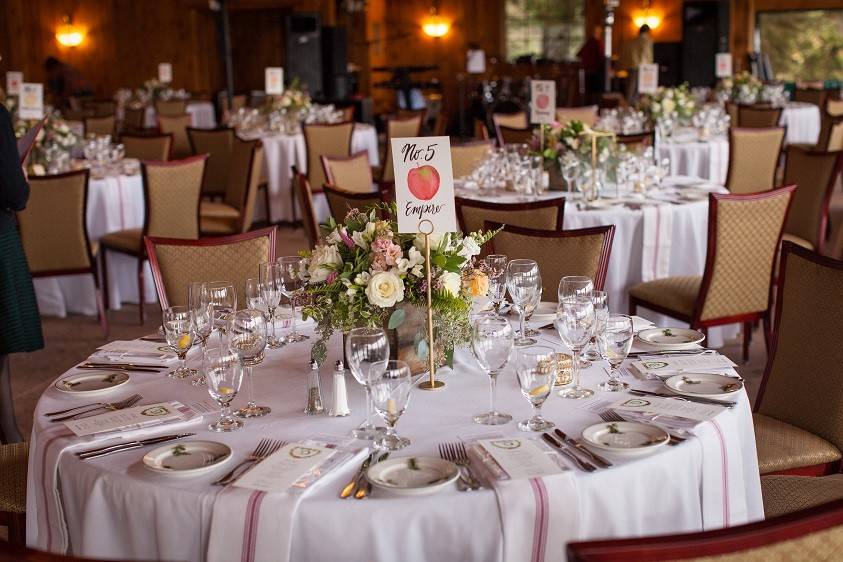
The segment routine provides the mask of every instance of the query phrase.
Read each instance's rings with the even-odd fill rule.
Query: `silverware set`
[[[603,421],[611,423],[628,421],[613,410],[604,410],[598,414]],[[687,439],[668,432],[670,439],[668,443],[669,446],[674,446],[683,442]]]
[[[385,460],[389,457],[390,453],[386,452],[379,455],[379,452],[373,452],[365,459],[360,468],[353,477],[342,489],[339,495],[339,499],[345,499],[352,496],[356,499],[364,499],[371,493],[372,485],[365,477],[366,472],[369,467]]]
[[[481,481],[475,476],[471,470],[470,463],[464,444],[461,442],[439,444],[439,453],[441,458],[452,462],[458,466],[461,475],[458,481],[458,488],[462,491],[468,491],[480,489],[482,485]]]
[[[242,467],[251,466],[260,462],[286,445],[287,441],[273,440],[275,439],[264,438],[258,444],[254,450],[250,453],[246,459],[236,466],[229,472],[214,482],[212,485],[227,486],[236,481],[243,472]]]
[[[140,440],[126,442],[75,453],[77,457],[83,460],[87,460],[109,455],[114,453],[132,450],[150,445],[163,443],[195,435],[194,433],[185,433],[181,434],[176,434],[161,436]]]
[[[102,410],[113,411],[124,409],[133,406],[143,398],[138,394],[134,394],[121,401],[110,403],[101,403],[99,402],[59,411],[46,413],[45,415],[53,418],[49,421],[56,422],[60,422],[77,419],[81,416]],[[81,409],[81,411],[66,415],[61,415]]]
[[[716,405],[728,408],[733,408],[737,402],[711,399],[709,398],[671,394],[630,388],[628,390],[631,394],[639,396],[651,396],[674,399],[708,405]]]
[[[575,466],[581,470],[588,472],[597,471],[597,467],[587,460],[581,457],[585,456],[578,448],[570,446],[566,443],[561,443],[548,433],[542,433],[542,439],[554,448],[560,454]]]
[[[158,373],[168,368],[166,365],[146,364],[140,364],[113,362],[103,362],[87,361],[76,366],[75,368],[86,370],[112,370],[128,372],[141,372]]]

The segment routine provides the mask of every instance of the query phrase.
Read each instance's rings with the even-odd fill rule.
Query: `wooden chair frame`
[[[485,201],[455,196],[455,206],[459,227],[465,233],[466,228],[463,216],[463,207],[477,208],[498,211],[529,211],[539,209],[544,209],[553,207],[557,207],[556,224],[556,231],[561,231],[563,227],[564,213],[566,199],[562,197],[537,201],[510,203],[501,203]]]

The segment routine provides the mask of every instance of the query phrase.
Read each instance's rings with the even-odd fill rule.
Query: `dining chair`
[[[204,234],[216,235],[241,233],[246,232],[252,227],[255,211],[255,206],[264,158],[264,149],[260,140],[246,140],[236,137],[234,141],[227,172],[228,185],[222,202],[204,200],[200,202],[200,231]]]
[[[828,222],[830,201],[834,187],[843,167],[843,151],[827,152],[812,151],[795,145],[787,146],[783,185],[797,185],[785,227],[783,238],[823,254]]]
[[[503,203],[484,201],[456,196],[455,201],[456,212],[460,230],[465,233],[475,232],[483,229],[484,222],[489,221],[518,227],[538,229],[548,231],[561,231],[564,217],[565,198],[561,197],[539,201],[535,201],[519,203]]]
[[[504,226],[503,230],[490,240],[492,253],[534,260],[538,263],[542,275],[543,293],[543,300],[556,300],[556,292],[560,279],[565,276],[580,275],[590,277],[596,290],[602,290],[605,286],[615,227],[611,225],[561,231],[549,231],[503,225],[494,222],[486,221],[483,227],[488,230],[494,230]]]
[[[374,192],[372,170],[369,160],[368,152],[364,150],[348,156],[330,156],[324,155],[320,158],[327,184],[348,192],[368,194]]]
[[[843,538],[843,501],[835,501],[823,505],[767,520],[720,529],[682,534],[620,539],[603,539],[567,543],[567,558],[568,562],[654,562],[669,561],[700,562],[761,562],[791,562],[795,560],[830,561],[838,559]]]
[[[737,126],[741,128],[770,128],[779,126],[783,109],[782,107],[767,107],[756,105],[747,105],[739,104],[737,107]]]
[[[381,194],[379,191],[365,193],[349,191],[325,183],[324,192],[332,216],[336,222],[340,224],[344,222],[346,216],[351,209],[356,209],[368,213],[372,207],[379,205],[383,202]]]
[[[496,126],[496,134],[498,145],[502,147],[508,144],[522,144],[529,143],[534,135],[533,129],[529,128],[513,128],[501,125]]]
[[[191,127],[191,116],[188,114],[174,115],[159,114],[157,117],[159,131],[164,134],[170,134],[173,136],[172,157],[178,159],[187,158],[193,154],[186,128]]]
[[[120,138],[120,142],[125,146],[125,156],[128,158],[135,158],[142,161],[169,161],[173,140],[172,134],[131,134],[123,133]]]
[[[628,151],[640,153],[648,147],[654,146],[655,131],[650,131],[646,132],[629,134],[619,134],[615,137],[618,145],[625,146]]]
[[[451,145],[451,154],[453,178],[462,178],[470,175],[483,161],[492,149],[492,143],[487,140],[481,140]]]
[[[770,128],[731,128],[729,132],[729,163],[727,173],[726,186],[732,194],[743,194],[771,190],[775,184],[775,176],[782,147],[785,137],[785,127],[772,127]]]
[[[813,148],[822,151],[830,151],[843,150],[843,107],[841,107],[841,115],[835,115],[827,110],[821,112],[821,125],[817,143]],[[827,105],[831,106],[833,102],[829,100]]]
[[[214,237],[191,240],[148,236],[144,238],[145,250],[148,256],[158,299],[162,310],[172,306],[182,306],[187,304],[189,283],[201,281],[206,282],[223,280],[232,282],[239,292],[247,279],[257,277],[260,264],[274,261],[277,230],[274,226],[229,236]],[[238,303],[245,307],[245,295],[237,294]]]
[[[188,127],[186,130],[192,154],[208,154],[207,168],[202,188],[203,197],[218,198],[224,197],[229,184],[229,171],[236,130],[230,127],[221,127],[213,129],[203,129]]]
[[[834,501],[843,499],[843,473],[819,477],[784,475],[767,475],[761,477],[762,496],[766,518],[772,518],[803,510]]]
[[[307,178],[313,191],[319,191],[326,181],[326,177],[321,160],[321,156],[347,156],[351,154],[351,142],[354,128],[354,124],[349,121],[335,124],[303,124],[303,130],[306,148]]]
[[[828,97],[827,90],[815,88],[795,88],[793,100],[799,102],[810,103],[818,106],[821,110],[825,107],[825,103]]]
[[[338,109],[342,114],[341,120],[344,121],[353,122],[355,119],[355,105],[350,105],[345,107],[339,108]]]
[[[836,351],[843,335],[843,301],[839,298],[843,287],[843,262],[823,256],[790,242],[783,242],[782,248],[774,330],[769,354],[753,414],[759,469],[761,474],[788,474],[814,476],[839,472],[843,447],[843,388],[839,383],[842,373]]]
[[[20,442],[0,445],[0,526],[6,526],[8,530],[7,539],[10,546],[17,548],[26,547],[26,492],[29,446],[29,442]]]
[[[571,121],[579,121],[592,128],[598,121],[598,105],[589,105],[591,106],[567,107],[556,107],[556,119],[560,124],[564,125]]]
[[[492,118],[492,122],[496,129],[501,126],[516,129],[523,129],[529,127],[528,116],[526,112],[522,111],[520,111],[513,113],[493,113]]]
[[[394,171],[392,159],[392,154],[391,141],[393,138],[414,137],[420,136],[424,115],[424,111],[420,112],[414,112],[405,116],[394,117],[387,120],[386,131],[386,147],[380,179],[380,183],[389,183],[394,182]]]
[[[829,98],[826,102],[825,108],[825,112],[832,116],[837,117],[843,116],[843,99],[831,99]]]
[[[92,134],[99,136],[103,136],[108,135],[113,136],[115,133],[115,118],[112,114],[107,116],[97,117],[93,116],[83,118],[83,125],[85,136]]]
[[[293,185],[294,197],[300,207],[303,227],[306,235],[309,247],[311,248],[315,247],[320,237],[320,228],[313,204],[313,193],[309,182],[306,175],[299,172],[293,166]]]
[[[93,116],[97,117],[114,116],[116,111],[116,101],[109,99],[91,99],[82,101],[82,109],[93,111]]]
[[[85,169],[55,175],[29,177],[30,195],[26,208],[16,214],[22,243],[32,277],[36,278],[72,275],[91,275],[94,283],[99,322],[106,336],[108,331],[102,288],[102,281],[96,258],[97,244],[90,241],[87,229],[87,206],[89,170]]]
[[[123,118],[122,127],[123,131],[138,132],[145,130],[146,108],[143,106],[137,107],[133,107],[126,105],[123,111]]]
[[[188,239],[199,239],[199,207],[200,193],[207,157],[203,154],[180,160],[165,162],[141,162],[145,209],[143,228],[127,229],[109,233],[100,238],[100,256],[106,294],[105,302],[108,304],[107,251],[112,251],[137,258],[138,294],[140,324],[144,323],[145,316],[143,303],[144,289],[144,263],[147,258],[143,242],[145,236]]]
[[[483,140],[490,140],[489,129],[485,121],[480,119],[474,118],[473,123],[473,135],[474,139]]]
[[[154,101],[154,106],[157,116],[168,116],[173,117],[180,116],[186,113],[187,107],[187,101],[183,99],[175,99],[163,100],[159,99]]]
[[[733,194],[709,194],[707,254],[703,276],[680,276],[663,278],[635,285],[629,291],[629,313],[635,315],[639,306],[675,318],[707,333],[709,327],[742,322],[744,326],[743,343],[743,359],[747,361],[752,327],[760,318],[764,323],[765,343],[768,343],[770,320],[769,314],[775,270],[774,265],[788,211],[796,186],[788,186],[760,193],[739,195]]]

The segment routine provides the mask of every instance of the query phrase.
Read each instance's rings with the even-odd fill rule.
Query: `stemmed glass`
[[[554,427],[554,423],[541,417],[541,407],[550,394],[554,384],[557,368],[556,354],[554,350],[545,346],[532,346],[516,350],[516,373],[522,394],[530,403],[533,409],[533,415],[528,419],[518,423],[518,428],[523,431],[541,431]]]
[[[627,357],[631,347],[634,334],[631,316],[620,314],[611,314],[606,320],[605,327],[598,335],[598,344],[602,357],[609,362],[610,366],[609,380],[599,385],[600,390],[611,391],[618,391],[628,388],[628,384],[620,380],[616,375],[617,369]]]
[[[566,398],[581,399],[593,395],[593,391],[580,386],[580,357],[583,349],[593,334],[595,316],[593,303],[590,294],[572,294],[561,299],[558,306],[556,320],[556,327],[561,339],[572,350],[572,368],[574,385],[569,388],[560,390],[559,395]]]
[[[191,311],[194,331],[196,337],[200,342],[201,349],[203,354],[207,348],[207,341],[213,331],[214,317],[214,309],[213,304],[207,303],[203,300],[202,282],[194,282],[189,285],[189,291],[188,298]],[[201,370],[199,374],[191,379],[192,386],[204,386],[206,381],[204,375]]]
[[[190,369],[186,366],[186,356],[193,343],[194,331],[191,312],[187,306],[174,306],[166,309],[163,313],[163,326],[168,345],[177,353],[179,361],[178,367],[168,373],[167,377],[183,379],[195,373]]]
[[[506,278],[507,256],[498,254],[492,254],[487,256],[483,259],[482,266],[489,280],[488,296],[493,304],[495,313],[500,315],[500,308],[506,292]]]
[[[272,412],[269,407],[256,405],[254,401],[254,380],[252,374],[252,367],[263,362],[266,343],[266,323],[262,311],[251,309],[245,309],[234,313],[229,322],[227,328],[228,343],[230,350],[236,354],[240,359],[242,366],[246,368],[246,373],[249,380],[249,394],[247,406],[237,411],[236,415],[246,418],[263,416]]]
[[[563,158],[561,166],[563,179],[566,181],[568,198],[570,199],[573,193],[572,182],[578,178],[580,168],[578,160],[573,157],[568,158]]]
[[[385,369],[381,377],[370,382],[371,395],[374,406],[386,423],[386,432],[376,444],[377,449],[393,451],[402,449],[410,444],[410,440],[399,436],[395,430],[395,426],[399,418],[404,412],[408,405],[411,390],[413,386],[412,373],[406,362],[398,360],[389,360],[384,364]]]
[[[239,357],[229,349],[227,345],[223,345],[210,349],[204,350],[202,367],[210,396],[219,403],[221,408],[219,421],[208,425],[209,429],[216,432],[230,432],[243,427],[244,423],[232,417],[230,410],[230,403],[236,397],[242,383],[243,371]]]
[[[277,262],[261,263],[259,273],[260,287],[263,303],[268,312],[268,319],[270,326],[270,333],[267,342],[267,346],[272,349],[276,349],[281,347],[285,344],[276,337],[275,324],[275,312],[280,303],[282,283],[281,278],[281,265]]]
[[[538,265],[535,261],[526,259],[516,259],[510,261],[507,266],[506,283],[513,305],[519,313],[520,323],[519,337],[515,341],[516,346],[526,346],[535,344],[536,340],[525,335],[525,306],[532,301],[541,283]]]
[[[345,353],[349,368],[356,381],[366,387],[367,416],[365,421],[351,433],[357,439],[376,440],[383,435],[384,427],[375,427],[372,421],[373,407],[370,381],[378,379],[386,368],[390,352],[389,341],[384,330],[377,328],[355,328],[350,331],[346,338]]]
[[[499,425],[507,423],[512,420],[512,415],[496,411],[496,382],[498,374],[507,364],[514,342],[513,332],[508,320],[499,316],[485,315],[477,318],[473,324],[471,344],[472,351],[480,367],[488,374],[490,381],[490,410],[485,413],[475,415],[473,419],[475,423],[487,425]]]
[[[224,281],[206,282],[202,289],[202,301],[213,305],[214,317],[214,327],[218,330],[221,344],[223,340],[229,317],[237,308],[237,300],[235,286],[230,282]]]
[[[286,337],[286,341],[292,343],[303,341],[310,337],[296,332],[296,300],[304,293],[305,285],[305,280],[303,276],[304,268],[304,258],[296,256],[280,257],[277,262],[280,266],[279,277],[281,293],[290,300],[292,310],[291,327],[291,331]]]
[[[595,314],[595,327],[593,336],[590,340],[585,353],[585,357],[589,362],[594,361],[599,361],[601,358],[601,354],[596,348],[597,338],[605,326],[606,319],[609,315],[608,298],[608,294],[604,291],[595,291],[592,291],[592,300],[594,304]]]
[[[541,302],[543,289],[541,276],[540,278],[539,276],[537,289],[533,297],[525,306],[525,320],[529,321]],[[539,336],[539,331],[531,328],[527,324],[525,335],[529,337]]]

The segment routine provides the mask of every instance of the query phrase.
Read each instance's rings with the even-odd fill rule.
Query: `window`
[[[759,31],[761,51],[768,55],[776,79],[790,81],[820,81],[838,79],[843,79],[843,9],[831,10],[794,10],[770,12],[759,12],[757,19],[757,27]]]
[[[513,60],[525,56],[550,59],[559,61],[575,59],[577,53],[585,38],[585,28],[584,0],[506,0],[506,50],[508,59]]]

